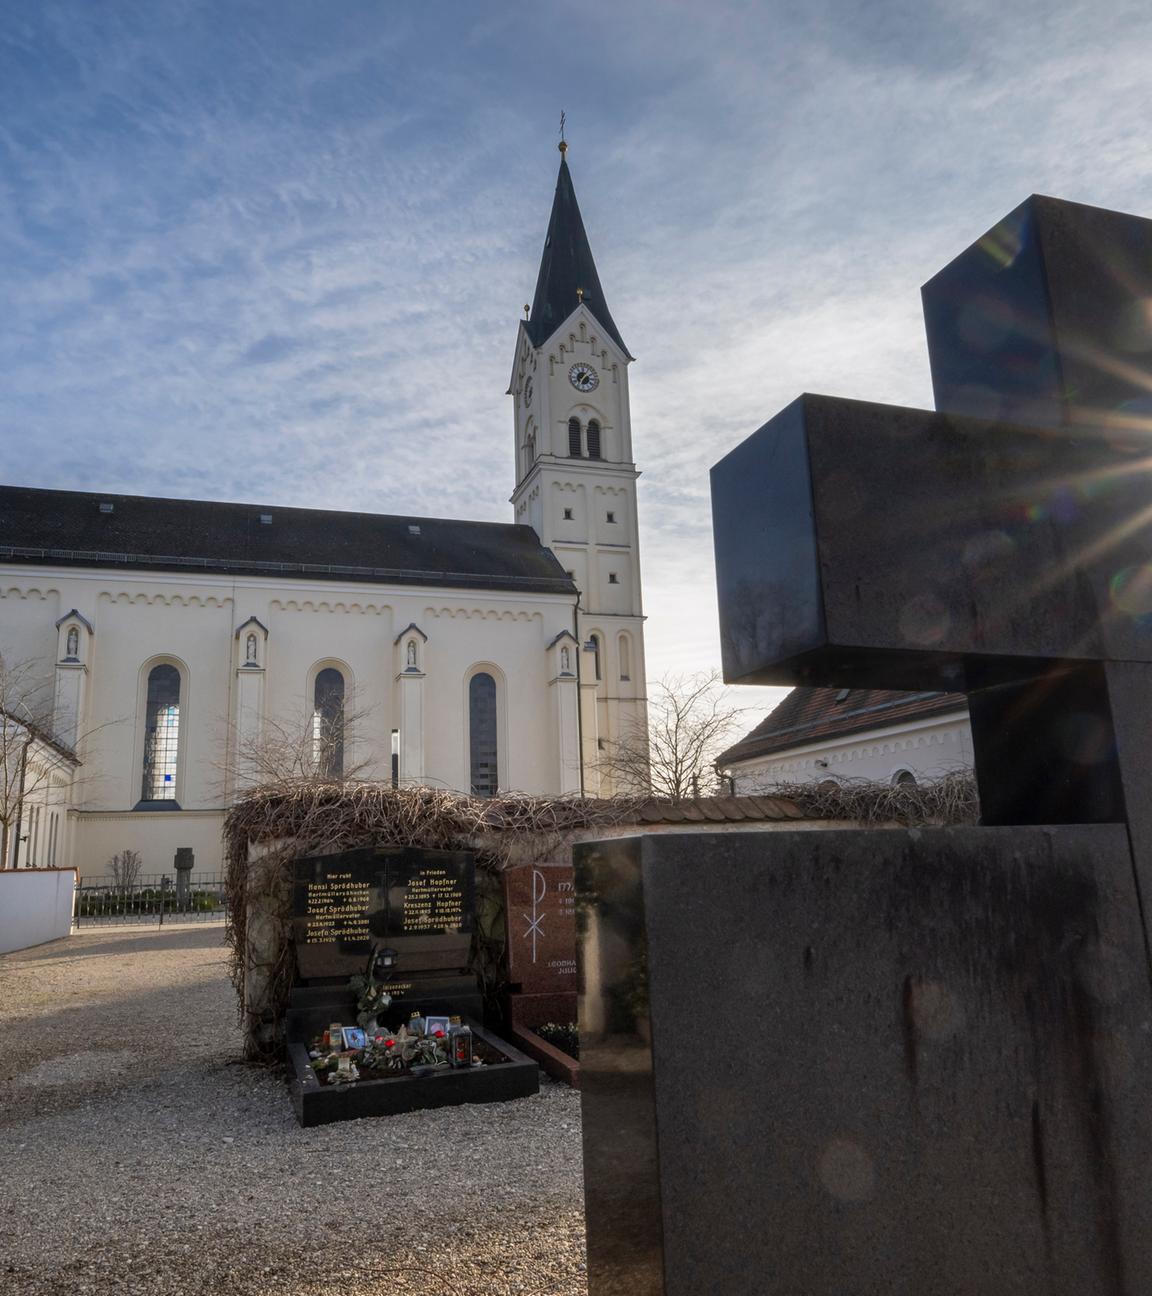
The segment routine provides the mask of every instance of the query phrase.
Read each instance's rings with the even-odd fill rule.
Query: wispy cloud
[[[1136,5],[961,2],[634,3],[546,4],[400,6],[360,0],[324,7],[298,0],[167,0],[164,5],[17,2],[0,36],[0,473],[6,481],[506,520],[512,479],[511,415],[503,392],[520,304],[530,296],[552,190],[556,115],[568,109],[573,171],[609,301],[637,361],[632,383],[651,670],[696,670],[717,660],[706,471],[727,450],[805,389],[918,405],[931,402],[918,284],[1032,190],[1138,211],[1152,209],[1152,157],[1146,148],[1152,15]]]

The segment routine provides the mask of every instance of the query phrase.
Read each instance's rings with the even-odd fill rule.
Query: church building
[[[194,849],[197,871],[220,868],[223,815],[236,794],[269,778],[319,774],[440,787],[486,796],[502,792],[602,796],[618,790],[600,764],[607,743],[644,734],[645,672],[635,485],[628,393],[629,352],[606,303],[562,146],[559,175],[533,301],[517,328],[511,379],[515,443],[514,522],[506,524],[0,486],[0,704],[7,713],[6,762],[23,761],[26,790],[9,825],[6,866],[76,865],[86,875],[101,874],[120,850],[140,851],[144,874],[169,871],[178,847]],[[8,812],[19,785],[15,769],[7,769]],[[2,695],[13,677],[22,680],[19,697]]]

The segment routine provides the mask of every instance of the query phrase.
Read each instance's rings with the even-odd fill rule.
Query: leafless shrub
[[[130,890],[137,884],[142,868],[142,860],[139,852],[132,849],[125,849],[112,856],[109,863],[114,885],[119,889]]]

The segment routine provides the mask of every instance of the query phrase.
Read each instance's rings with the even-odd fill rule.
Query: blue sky
[[[932,404],[917,292],[923,281],[1031,191],[1152,215],[1152,6],[1139,4],[901,0],[729,3],[344,0],[7,0],[0,30],[0,480],[21,484],[511,520],[512,432],[506,385],[517,319],[532,290],[555,180],[557,114],[568,111],[569,158],[608,301],[630,347],[651,674],[717,664],[707,468],[802,390],[921,405]]]

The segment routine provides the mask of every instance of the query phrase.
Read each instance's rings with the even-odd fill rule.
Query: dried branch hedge
[[[494,874],[511,865],[555,858],[577,837],[641,821],[656,803],[645,797],[602,800],[511,795],[482,799],[433,788],[395,788],[388,784],[303,782],[255,790],[234,804],[224,826],[230,972],[244,1018],[245,982],[249,965],[249,904],[254,895],[261,895],[260,919],[263,923],[259,966],[267,983],[272,1015],[279,1019],[291,988],[293,955],[289,931],[293,864],[299,858],[361,848],[397,846],[474,851],[479,867]],[[807,819],[878,825],[966,824],[976,822],[979,807],[972,775],[957,774],[917,786],[848,781],[836,785],[782,784],[757,795],[793,801]],[[265,848],[258,858],[250,860],[250,844]],[[254,1025],[244,1022],[251,1041]]]
[[[977,824],[979,816],[979,803],[975,779],[970,771],[958,771],[921,784],[891,784],[849,779],[836,783],[779,783],[761,793],[793,802],[803,811],[806,818],[824,820],[851,820],[865,826],[884,824],[956,826]]]
[[[278,924],[261,967],[270,984],[270,997],[278,1010],[286,1003],[292,980],[292,952],[289,934],[293,862],[300,858],[367,847],[411,846],[428,849],[472,850],[480,867],[497,873],[512,863],[551,858],[575,835],[634,820],[639,802],[631,799],[599,800],[514,795],[482,799],[433,788],[395,788],[387,784],[310,782],[253,791],[236,803],[225,820],[224,833],[228,914],[226,939],[230,947],[230,973],[243,1019],[248,958],[249,905],[254,893],[262,896],[261,914]],[[249,860],[249,844],[267,848],[257,861]]]

